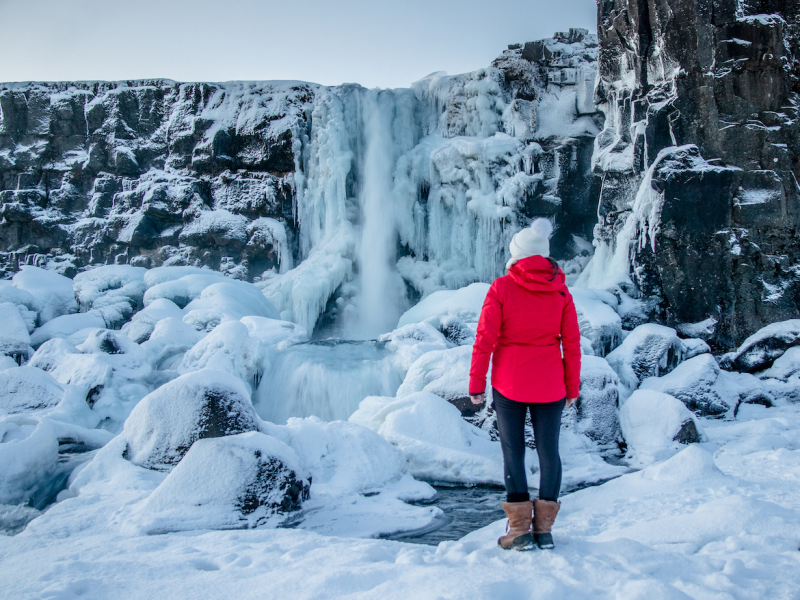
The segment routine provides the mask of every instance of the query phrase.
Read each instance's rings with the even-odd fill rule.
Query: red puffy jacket
[[[472,355],[469,390],[471,395],[485,392],[488,366],[493,353],[492,386],[509,399],[522,402],[552,402],[566,397],[577,398],[579,393],[581,360],[580,335],[573,299],[565,283],[565,276],[560,269],[552,282],[553,265],[543,256],[532,256],[519,261],[512,266],[508,274],[497,279],[492,283],[483,305]]]

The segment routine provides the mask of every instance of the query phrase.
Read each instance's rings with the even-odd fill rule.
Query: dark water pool
[[[503,488],[493,486],[449,487],[433,485],[438,495],[426,505],[436,506],[442,510],[444,515],[424,529],[382,536],[385,539],[438,546],[439,542],[457,540],[474,531],[506,517],[500,504],[507,498]],[[561,494],[562,498],[580,489],[603,484],[610,479],[579,485],[567,489]],[[531,497],[535,497],[535,490],[531,489]]]

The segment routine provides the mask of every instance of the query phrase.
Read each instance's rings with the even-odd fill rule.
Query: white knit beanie
[[[543,218],[538,218],[533,221],[530,227],[524,229],[515,234],[510,243],[511,258],[506,265],[507,270],[518,261],[531,256],[539,255],[547,258],[550,254],[549,238],[553,231],[553,226],[549,219]]]

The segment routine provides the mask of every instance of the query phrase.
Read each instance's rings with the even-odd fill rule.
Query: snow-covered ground
[[[168,267],[147,270],[119,264],[82,272],[73,280],[30,266],[0,289],[9,326],[0,336],[6,352],[0,363],[0,598],[276,597],[565,598],[797,598],[800,585],[800,336],[796,320],[769,326],[718,362],[702,339],[680,338],[675,330],[654,323],[623,329],[637,302],[620,292],[575,289],[584,351],[580,401],[564,415],[561,446],[566,492],[555,528],[555,551],[504,552],[495,545],[505,525],[502,520],[436,547],[383,539],[433,530],[447,518],[436,504],[434,485],[502,485],[502,458],[490,408],[472,414],[466,397],[471,348],[486,284],[433,292],[399,318],[396,328],[372,341],[312,340],[302,326],[280,319],[276,308],[257,287],[205,269]],[[538,480],[536,452],[526,456],[533,493]],[[748,372],[725,371],[719,366],[746,365]]]
[[[128,499],[91,498],[63,501],[14,538],[0,538],[0,561],[4,584],[0,593],[6,598],[194,598],[217,597],[258,598],[614,598],[637,599],[720,598],[798,598],[800,575],[800,406],[773,408],[746,406],[734,422],[703,421],[710,441],[688,447],[666,461],[607,483],[565,496],[555,532],[555,551],[509,552],[498,549],[495,539],[505,530],[501,521],[458,540],[433,546],[331,535],[300,529],[268,529],[225,531],[198,531],[151,536],[122,534],[111,521]]]

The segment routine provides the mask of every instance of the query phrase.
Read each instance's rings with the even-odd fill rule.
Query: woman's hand
[[[568,408],[570,407],[576,402],[577,398],[567,398],[566,401],[566,407]]]
[[[485,393],[480,393],[482,394],[470,394],[470,397],[473,404],[478,405],[483,404],[485,401]]]

